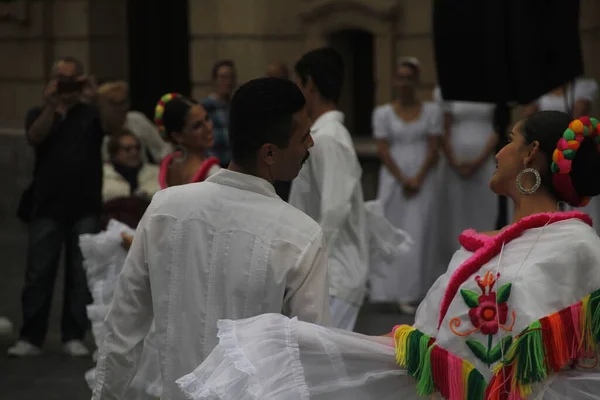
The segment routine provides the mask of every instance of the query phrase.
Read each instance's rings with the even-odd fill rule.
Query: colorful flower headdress
[[[579,195],[575,189],[570,173],[572,170],[572,162],[583,140],[588,139],[593,140],[600,152],[600,124],[596,119],[583,116],[571,122],[557,143],[557,147],[553,153],[551,166],[553,185],[562,198],[570,205],[576,207],[583,207],[589,203],[590,197],[583,197]]]
[[[154,121],[157,127],[162,138],[166,140],[168,139],[168,135],[165,128],[163,120],[164,113],[165,109],[165,105],[171,100],[175,98],[182,97],[179,93],[169,93],[162,96],[156,105],[155,110]]]

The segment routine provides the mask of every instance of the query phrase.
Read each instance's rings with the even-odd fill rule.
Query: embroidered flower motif
[[[510,326],[506,326],[508,315],[508,307],[507,303],[511,290],[511,284],[507,283],[499,288],[497,292],[493,290],[499,276],[488,270],[483,279],[479,275],[474,278],[481,291],[481,294],[465,289],[460,291],[462,298],[470,309],[468,313],[473,329],[466,332],[459,332],[455,329],[462,325],[460,318],[453,318],[450,322],[450,328],[455,335],[462,336],[468,336],[478,331],[488,336],[488,343],[487,348],[475,340],[467,340],[466,344],[475,355],[484,362],[489,365],[501,359],[503,352],[512,344],[512,337],[508,336],[502,339],[497,345],[492,348],[493,336],[498,333],[500,328],[507,332],[512,332],[517,314],[512,310],[512,322]]]

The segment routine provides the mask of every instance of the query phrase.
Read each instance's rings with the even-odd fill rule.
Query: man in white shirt
[[[369,259],[369,242],[361,181],[362,170],[357,157],[350,134],[344,125],[344,114],[336,109],[343,83],[344,67],[342,57],[333,48],[320,48],[306,54],[294,65],[298,84],[306,99],[309,116],[313,122],[311,130],[315,143],[310,158],[292,185],[289,202],[319,222],[326,237],[329,259],[330,307],[333,327],[349,330],[353,330],[365,293]]]
[[[118,282],[112,304],[105,323],[106,339],[101,347],[93,399],[122,399],[136,371],[145,338],[154,319],[163,387],[162,400],[183,399],[174,381],[195,369],[210,353],[217,344],[217,320],[222,319],[242,319],[265,313],[280,313],[318,324],[330,325],[330,317],[327,299],[327,259],[324,235],[316,222],[277,196],[272,184],[273,180],[293,180],[308,157],[308,150],[313,144],[304,97],[293,82],[274,78],[260,78],[242,85],[232,98],[229,130],[232,158],[229,168],[220,171],[203,182],[170,188],[157,193],[139,225],[129,254]]]

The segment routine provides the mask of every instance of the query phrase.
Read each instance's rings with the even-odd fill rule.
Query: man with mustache
[[[266,313],[280,313],[322,325],[330,325],[326,246],[322,229],[315,221],[277,196],[273,186],[274,180],[291,180],[296,177],[313,143],[303,95],[293,82],[274,78],[260,78],[241,85],[232,98],[229,125],[229,135],[232,160],[228,168],[221,170],[200,183],[171,187],[157,193],[139,225],[116,288],[111,307],[105,322],[106,341],[100,350],[97,372],[98,379],[92,399],[122,399],[137,369],[145,338],[154,320],[163,388],[161,400],[184,399],[174,381],[200,365],[217,344],[217,321],[221,319],[242,319]]]
[[[361,183],[362,170],[355,152],[352,139],[344,124],[344,114],[336,108],[341,93],[344,73],[343,59],[333,48],[320,48],[306,54],[295,64],[296,82],[306,98],[308,114],[313,122],[311,129],[315,144],[310,159],[292,184],[289,202],[315,219],[322,227],[327,241],[329,258],[330,308],[333,326],[352,331],[365,294],[369,259],[368,236],[363,195]]]

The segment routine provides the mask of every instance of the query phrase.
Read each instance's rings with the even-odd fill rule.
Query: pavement
[[[94,365],[90,357],[82,358],[73,358],[61,354],[61,346],[59,333],[62,298],[63,279],[61,270],[57,279],[49,329],[43,355],[35,358],[14,359],[6,357],[6,351],[17,337],[0,337],[0,400],[77,400],[90,399],[91,393],[84,379],[84,373]],[[20,294],[23,282],[25,259],[26,239],[21,230],[13,233],[0,233],[0,270],[2,274],[0,281],[0,316],[8,317],[15,326],[15,335],[20,325]],[[367,303],[362,307],[355,331],[372,335],[381,335],[387,333],[397,324],[412,323],[412,317],[401,315],[391,306],[372,305]],[[89,348],[93,349],[93,341],[90,334],[85,340]]]

